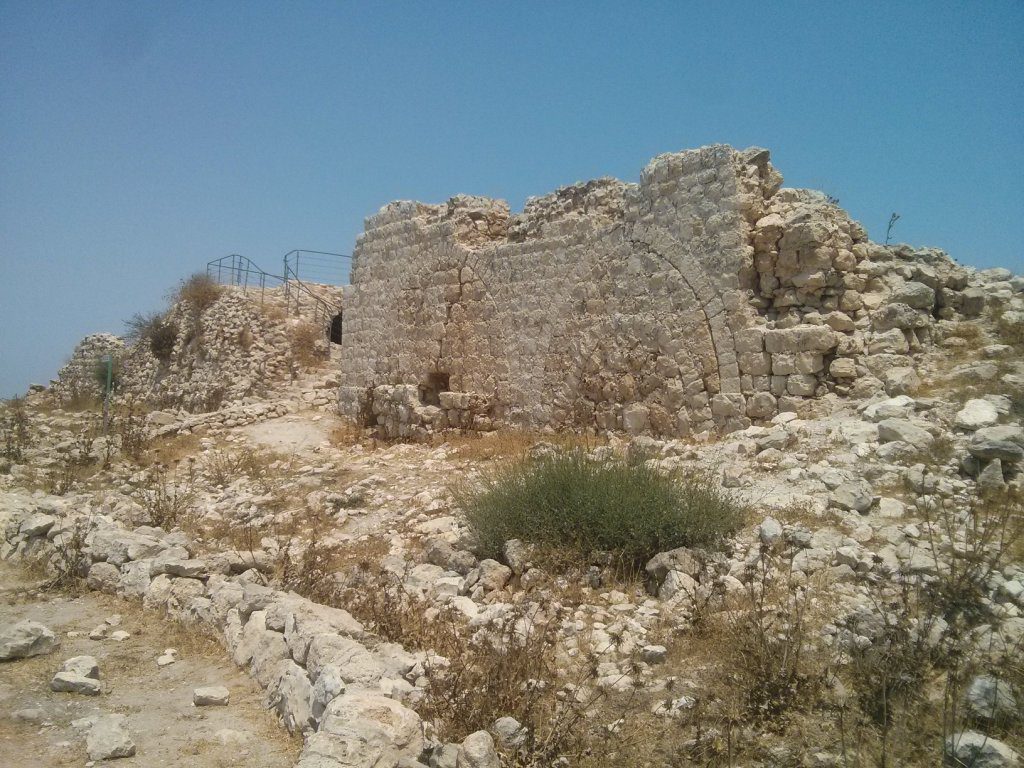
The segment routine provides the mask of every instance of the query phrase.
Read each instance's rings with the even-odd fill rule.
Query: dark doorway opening
[[[450,381],[450,377],[448,373],[436,372],[429,374],[425,383],[420,385],[419,390],[420,402],[426,405],[440,406],[440,393],[449,391]]]
[[[342,344],[343,326],[343,313],[339,311],[331,320],[329,339],[331,343],[338,344]]]

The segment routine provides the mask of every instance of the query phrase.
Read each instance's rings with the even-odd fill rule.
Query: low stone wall
[[[408,384],[391,386],[383,385],[367,390],[350,387],[342,388],[340,396],[344,411],[358,415],[358,421],[363,426],[375,428],[381,437],[422,439],[434,433],[448,429],[468,430],[482,432],[492,430],[498,426],[492,416],[492,403],[488,397],[475,393],[444,391],[426,394],[421,386]],[[435,399],[437,404],[426,402]]]
[[[274,709],[290,732],[305,734],[305,745],[296,768],[371,768],[375,766],[417,765],[427,746],[420,717],[402,702],[423,674],[423,657],[376,638],[346,611],[317,604],[298,596],[262,586],[260,572],[270,567],[271,555],[263,550],[246,554],[230,553],[199,559],[189,555],[195,545],[182,533],[144,526],[128,531],[106,515],[68,513],[58,505],[27,498],[6,522],[0,556],[8,560],[47,560],[75,545],[81,531],[85,561],[83,572],[91,589],[142,601],[145,606],[165,611],[171,618],[202,626],[216,633],[237,665],[248,671],[267,692],[267,706]]]

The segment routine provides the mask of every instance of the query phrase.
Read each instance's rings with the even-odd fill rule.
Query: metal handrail
[[[212,260],[207,263],[207,275],[221,284],[241,286],[247,293],[251,275],[254,285],[258,284],[260,288],[262,305],[268,281],[274,281],[278,284],[284,283],[284,278],[266,272],[248,258],[238,254],[232,254]]]
[[[292,300],[294,299],[295,313],[299,314],[303,294],[313,300],[313,321],[321,323],[325,329],[325,336],[330,334],[330,324],[335,317],[342,309],[318,295],[298,277],[286,257],[284,264],[285,269],[284,286],[286,304],[290,309]]]
[[[311,282],[323,282],[327,284],[344,282],[346,261],[350,272],[351,256],[345,254],[304,249],[294,249],[283,256],[285,275],[294,274],[297,278],[309,280],[312,276]]]
[[[313,302],[313,322],[322,324],[325,334],[329,336],[331,323],[341,308],[318,294],[299,278],[298,271],[300,255],[305,254],[346,258],[351,258],[344,255],[317,251],[293,250],[284,256],[284,276],[267,273],[245,256],[233,254],[209,261],[207,265],[207,275],[219,283],[242,287],[246,292],[251,284],[260,288],[262,305],[268,284],[272,287],[283,286],[286,312],[291,312],[293,305],[295,314],[299,315],[304,298]]]

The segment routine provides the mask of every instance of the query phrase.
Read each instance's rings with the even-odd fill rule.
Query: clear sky
[[[900,212],[896,240],[944,248],[961,263],[1024,270],[1024,2],[649,2],[65,2],[0,2],[0,395],[11,395],[53,376],[81,335],[120,330],[133,312],[157,310],[172,285],[213,258],[237,251],[272,270],[293,247],[349,253],[365,217],[393,198],[440,202],[459,192],[503,197],[518,211],[527,196],[605,174],[632,181],[655,154],[713,143],[768,146],[788,185],[818,188],[834,196],[881,241],[891,211]]]

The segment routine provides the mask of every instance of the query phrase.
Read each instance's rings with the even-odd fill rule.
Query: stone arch
[[[677,272],[695,297],[706,322],[718,363],[717,368],[720,392],[739,392],[739,370],[735,352],[735,342],[727,320],[727,313],[724,301],[708,276],[699,263],[676,238],[663,228],[643,225],[631,227],[625,235],[635,246],[646,248],[652,254],[664,260]]]
[[[709,278],[675,238],[658,227],[614,227],[593,244],[586,294],[563,333],[567,343],[560,349],[549,350],[544,369],[551,395],[552,426],[597,427],[675,436],[712,427],[711,397],[725,391],[739,391],[739,373],[724,304]]]

